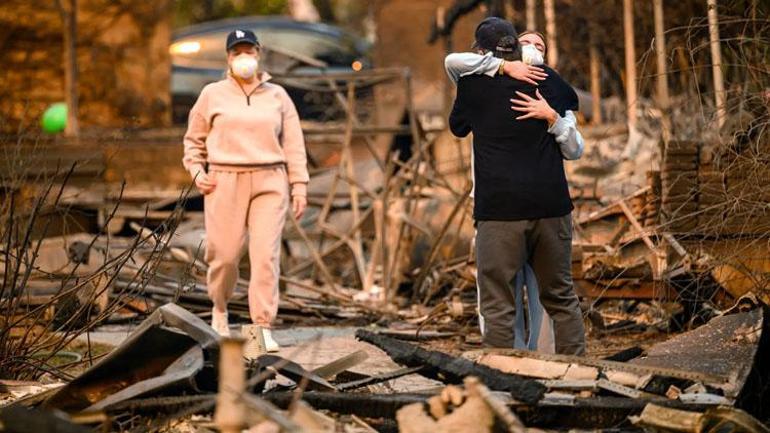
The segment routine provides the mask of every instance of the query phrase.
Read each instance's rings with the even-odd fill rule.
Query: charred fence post
[[[244,340],[239,338],[223,338],[220,344],[219,385],[214,421],[222,433],[239,433],[245,424],[245,409],[240,397],[245,391],[245,384],[246,378],[243,361],[243,352]]]

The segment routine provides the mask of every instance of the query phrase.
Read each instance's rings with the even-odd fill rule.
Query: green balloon
[[[41,119],[41,125],[44,132],[51,134],[62,132],[65,129],[67,121],[67,105],[64,103],[54,103],[45,111]]]

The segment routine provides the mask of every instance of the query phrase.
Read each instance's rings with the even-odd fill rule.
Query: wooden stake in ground
[[[79,136],[78,109],[78,74],[76,44],[77,38],[77,0],[57,0],[57,4],[63,23],[63,56],[65,83],[65,99],[67,107],[67,121],[65,129],[65,136],[71,137],[75,137]]]
[[[712,60],[712,65],[717,121],[720,129],[724,124],[726,115],[724,83],[721,66],[722,64],[717,11],[717,4],[716,0],[707,0],[709,28],[710,44]]]
[[[555,14],[554,0],[544,0],[544,10],[546,26],[547,50],[547,64],[553,68],[558,68],[558,51],[556,35]]]
[[[536,29],[536,0],[526,0],[526,22],[527,30],[532,30]]]
[[[663,141],[668,142],[671,132],[671,125],[668,110],[670,106],[669,93],[667,78],[667,71],[665,57],[666,53],[664,27],[663,0],[653,0],[654,12],[655,38],[655,44],[657,71],[657,93],[658,105],[662,113],[662,127]]]
[[[636,67],[635,44],[633,22],[633,0],[623,0],[625,46],[625,77],[627,105],[628,126],[632,127],[636,125],[637,111]]]
[[[243,361],[243,350],[244,340],[239,338],[223,338],[220,342],[219,379],[219,387],[216,404],[216,408],[214,420],[221,433],[240,433],[245,425],[245,415],[244,406],[241,400],[241,396],[245,391],[245,373]]]
[[[383,244],[382,229],[384,224],[383,220],[384,216],[382,211],[383,207],[383,203],[381,199],[377,199],[372,204],[375,227],[375,239],[372,246],[370,260],[366,272],[366,276],[363,285],[363,290],[371,293],[374,283],[377,265],[381,263],[381,259],[383,251],[382,244]]]

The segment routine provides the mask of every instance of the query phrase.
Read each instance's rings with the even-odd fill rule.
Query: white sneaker
[[[230,333],[228,319],[228,313],[226,312],[222,313],[212,308],[212,313],[211,326],[220,336],[225,337],[230,337]]]
[[[265,345],[264,336],[262,330],[262,328],[257,325],[249,324],[251,325],[242,325],[241,330],[241,336],[245,339],[244,348],[244,357],[248,359],[255,359],[267,352]]]
[[[266,352],[279,352],[280,348],[279,344],[273,339],[271,329],[267,328],[262,328],[262,332],[265,345]]]

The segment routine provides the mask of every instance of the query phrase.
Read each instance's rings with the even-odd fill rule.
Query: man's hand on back
[[[505,61],[503,68],[504,73],[509,77],[535,85],[538,85],[537,81],[541,81],[546,79],[547,75],[543,69],[537,66],[528,65],[520,61]]]

